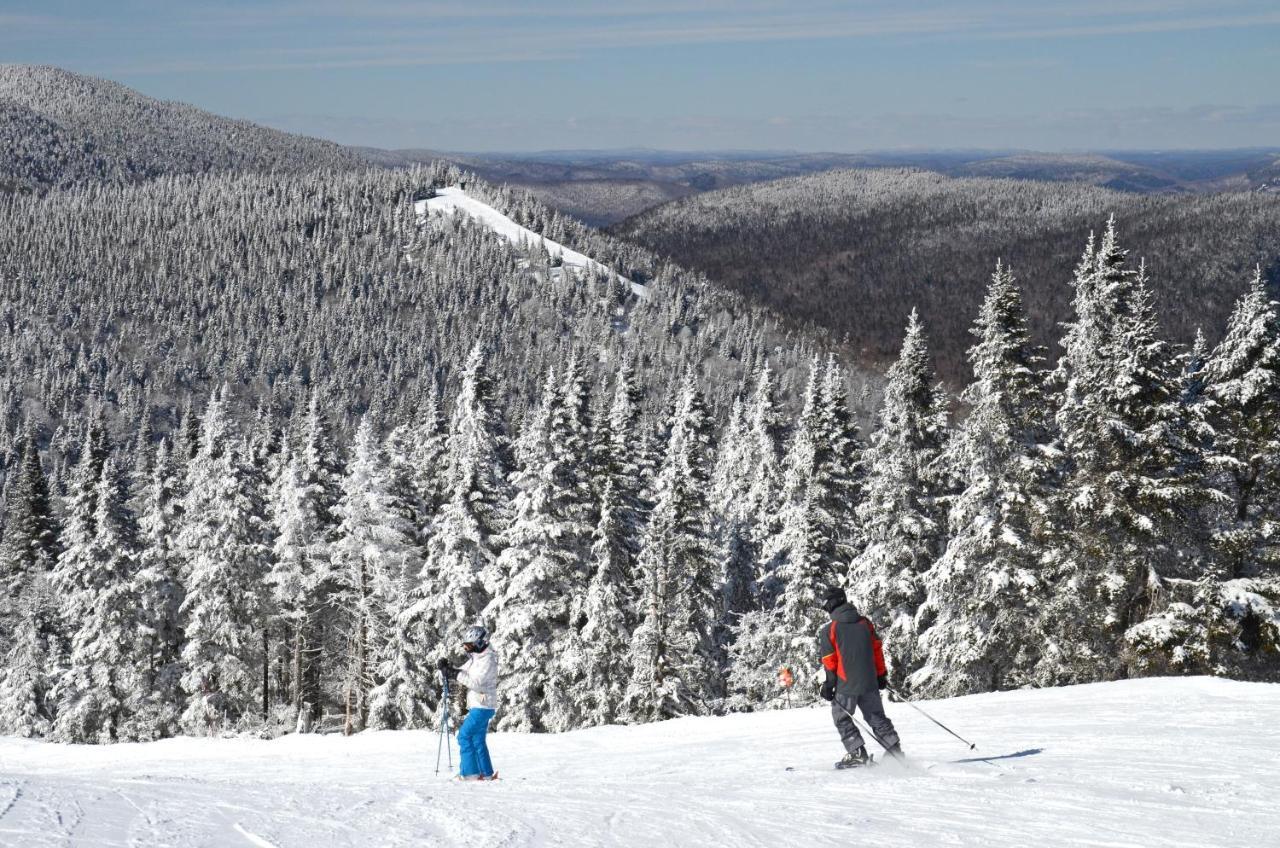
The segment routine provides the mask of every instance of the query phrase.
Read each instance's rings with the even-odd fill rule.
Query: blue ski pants
[[[468,712],[458,732],[458,742],[460,754],[460,775],[464,777],[476,776],[491,777],[494,773],[486,741],[488,726],[495,713],[493,709],[473,707]]]

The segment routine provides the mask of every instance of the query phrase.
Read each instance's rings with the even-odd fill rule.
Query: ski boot
[[[844,758],[834,765],[837,770],[856,768],[867,766],[873,764],[873,758],[869,755],[864,747],[860,747],[855,751],[847,753]]]
[[[905,755],[901,748],[900,743],[895,743],[886,750],[886,753],[895,760],[900,763],[905,763]]]

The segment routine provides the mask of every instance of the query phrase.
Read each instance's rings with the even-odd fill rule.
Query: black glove
[[[879,675],[877,678],[878,689],[881,691],[885,690],[888,686],[888,680],[887,675]]]
[[[452,679],[457,678],[458,670],[452,667],[451,663],[446,659],[443,658],[438,661],[437,666],[439,672],[448,678]]]
[[[834,700],[836,687],[836,681],[834,675],[828,675],[821,688],[820,694],[823,699],[829,702]]]

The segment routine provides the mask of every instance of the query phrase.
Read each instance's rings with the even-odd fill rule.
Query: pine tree
[[[634,571],[644,508],[643,496],[646,486],[646,466],[640,421],[640,390],[636,385],[632,368],[623,362],[616,373],[613,395],[607,413],[595,422],[595,436],[591,454],[593,458],[589,482],[594,486],[600,505],[604,503],[603,495],[606,488],[612,487],[611,501],[621,546],[615,551],[622,573],[631,575]]]
[[[182,522],[180,488],[181,480],[175,472],[176,465],[167,441],[163,441],[155,453],[149,480],[143,494],[139,525],[140,537],[139,566],[135,576],[135,594],[139,601],[140,632],[143,642],[140,650],[143,700],[137,722],[140,734],[148,733],[156,738],[177,734],[183,696],[180,685],[183,636],[180,610],[183,602],[182,565],[176,537]]]
[[[1041,613],[1046,648],[1037,673],[1038,682],[1065,682],[1123,675],[1130,656],[1115,649],[1128,630],[1157,610],[1163,586],[1162,570],[1187,575],[1196,559],[1184,536],[1197,496],[1195,481],[1187,479],[1176,376],[1171,373],[1172,353],[1156,334],[1150,293],[1143,274],[1127,267],[1126,252],[1119,246],[1112,218],[1097,251],[1087,251],[1076,276],[1076,320],[1067,333],[1067,351],[1057,373],[1062,386],[1055,415],[1065,462],[1053,512],[1060,516],[1048,572],[1057,589]]]
[[[202,419],[198,450],[189,467],[177,545],[185,563],[186,596],[182,604],[186,641],[181,654],[184,671],[181,683],[190,700],[181,720],[188,732],[212,734],[253,714],[256,703],[257,671],[261,659],[262,587],[268,551],[263,542],[264,507],[245,465],[242,443],[234,435],[223,390],[211,399]]]
[[[391,612],[408,575],[415,575],[420,567],[413,526],[405,504],[392,493],[386,460],[369,415],[365,416],[358,428],[348,472],[342,483],[342,497],[335,512],[340,522],[333,556],[338,587],[335,600],[344,617],[348,659],[346,687],[349,730],[362,730],[368,722],[371,691],[381,683],[378,674],[389,637]]]
[[[876,432],[872,435],[865,457],[866,480],[865,499],[859,506],[858,515],[867,546],[850,567],[849,590],[863,612],[880,629],[893,685],[905,690],[907,678],[918,666],[916,613],[924,598],[922,576],[940,555],[945,541],[944,516],[945,475],[939,461],[947,427],[946,398],[935,385],[922,326],[914,310],[908,321],[900,357],[889,370]]]
[[[297,450],[307,515],[301,538],[308,547],[304,562],[300,564],[303,585],[309,591],[302,604],[311,611],[298,619],[295,606],[288,608],[294,613],[291,651],[298,651],[298,627],[302,630],[300,665],[295,657],[290,677],[295,713],[303,703],[312,703],[312,718],[318,717],[327,690],[335,694],[345,676],[346,666],[343,660],[345,645],[341,617],[332,600],[336,578],[328,555],[337,538],[338,521],[335,510],[341,496],[342,464],[328,415],[321,409],[322,392],[313,387],[302,429],[302,440]]]
[[[54,595],[49,575],[36,572],[25,584],[13,602],[7,619],[10,637],[0,652],[0,733],[24,737],[41,737],[50,734],[56,714],[54,690],[62,660]]]
[[[800,524],[797,513],[813,506],[810,496],[812,487],[821,484],[816,480],[820,457],[825,448],[824,439],[825,433],[821,425],[821,368],[815,357],[811,362],[802,398],[802,406],[788,444],[782,467],[776,513],[762,528],[767,534],[763,541],[763,562],[758,583],[761,606],[770,610],[778,604],[784,588],[781,573],[791,555],[790,545],[799,538],[788,530]]]
[[[722,688],[713,631],[720,606],[717,582],[719,571],[707,521],[706,499],[709,440],[707,416],[691,370],[680,385],[663,463],[655,484],[656,504],[644,536],[638,563],[643,620],[633,635],[629,659],[633,671],[624,709],[628,719],[644,721],[710,711]]]
[[[580,633],[571,634],[572,641],[566,652],[581,671],[575,680],[569,681],[583,701],[581,723],[587,725],[607,724],[617,720],[631,674],[627,661],[630,641],[634,626],[634,599],[631,566],[634,554],[626,526],[621,519],[613,484],[610,480],[605,486],[598,509],[599,517],[593,536],[591,551],[592,572],[581,607],[581,614],[584,620]]]
[[[483,348],[476,343],[469,356],[451,421],[447,447],[446,485],[447,499],[430,527],[424,569],[413,591],[413,601],[401,614],[407,627],[421,628],[429,648],[426,665],[451,654],[460,628],[478,619],[492,597],[485,578],[493,579],[505,516],[507,490],[503,435],[494,405],[493,383],[484,366]]]
[[[331,577],[327,526],[328,512],[320,504],[321,488],[308,478],[303,461],[297,456],[286,459],[272,487],[270,513],[275,535],[271,566],[265,578],[289,645],[289,694],[296,721],[303,711],[310,713],[319,707],[317,680],[319,641],[316,623]]]
[[[23,439],[21,449],[21,465],[8,495],[3,536],[0,540],[0,602],[0,622],[4,621],[4,607],[19,596],[27,584],[38,575],[47,575],[57,561],[59,552],[59,529],[53,513],[49,490],[42,466],[34,428],[30,428]]]
[[[1038,568],[1043,539],[1037,534],[1045,509],[1049,451],[1039,356],[1031,344],[1021,295],[1010,270],[998,263],[972,334],[979,340],[967,353],[975,378],[960,396],[969,412],[947,445],[945,461],[954,477],[966,482],[949,506],[950,539],[943,557],[924,576],[927,599],[916,618],[933,621],[921,637],[923,664],[910,680],[915,691],[944,696],[1014,687],[1026,684],[1037,660],[1034,630],[1040,602],[1049,590]]]
[[[410,455],[414,487],[420,504],[421,512],[417,520],[418,532],[425,532],[426,528],[440,507],[445,497],[446,462],[446,435],[439,409],[439,400],[436,392],[433,388],[426,395],[417,412],[412,432]]]
[[[34,427],[27,429],[21,448],[22,462],[8,496],[3,537],[0,541],[0,573],[5,576],[0,588],[0,627],[10,636],[0,647],[0,733],[26,737],[48,736],[57,710],[53,693],[62,663],[62,646],[51,578],[61,552],[59,529],[52,512],[49,490],[40,459]]]
[[[140,696],[138,631],[139,627],[135,577],[137,555],[136,532],[125,504],[124,482],[113,459],[105,459],[96,487],[93,537],[84,554],[86,566],[73,594],[62,599],[66,608],[78,611],[77,618],[71,620],[69,662],[54,691],[59,706],[53,732],[55,737],[66,742],[111,742],[136,736],[133,718]]]
[[[1275,610],[1280,609],[1280,560],[1276,540],[1280,535],[1280,306],[1268,292],[1259,270],[1230,318],[1226,334],[1210,356],[1204,370],[1207,384],[1205,391],[1213,406],[1206,414],[1216,437],[1216,448],[1222,459],[1231,501],[1218,542],[1222,562],[1221,587],[1204,591],[1209,607],[1205,612],[1215,633],[1213,657],[1219,668],[1274,680],[1275,657],[1280,650],[1280,628]]]
[[[73,626],[84,618],[88,611],[78,604],[91,598],[87,592],[95,565],[93,548],[96,529],[97,497],[102,470],[110,451],[98,414],[94,413],[89,422],[77,462],[72,473],[71,483],[64,511],[65,516],[62,548],[52,574],[52,585],[61,602],[59,611],[64,620]]]
[[[269,512],[274,536],[270,569],[265,577],[279,624],[286,637],[289,660],[287,677],[289,700],[295,723],[304,712],[312,719],[318,717],[321,707],[325,652],[337,648],[336,624],[330,602],[336,580],[330,552],[337,535],[336,505],[340,496],[338,459],[325,416],[320,411],[317,392],[312,394],[297,447],[280,455],[278,472],[270,487]]]
[[[711,488],[717,542],[723,561],[723,600],[725,622],[730,625],[741,614],[756,608],[760,602],[760,583],[765,571],[765,548],[771,535],[777,531],[777,508],[781,494],[780,432],[781,426],[775,402],[772,372],[764,365],[755,375],[755,384],[748,404],[736,399],[729,421],[722,436]]]
[[[833,561],[848,561],[860,550],[855,509],[862,498],[863,472],[863,446],[858,428],[849,406],[843,371],[833,354],[829,354],[823,368],[819,393],[818,422],[824,437],[825,450],[817,456],[816,481],[819,486],[819,504],[831,535],[833,547],[830,554]]]
[[[570,684],[581,675],[581,657],[569,649],[573,640],[572,597],[585,581],[584,565],[591,529],[582,522],[590,510],[584,500],[591,494],[578,465],[584,453],[585,411],[576,367],[571,363],[567,379],[561,384],[549,370],[539,405],[521,435],[512,523],[503,533],[504,549],[496,564],[506,580],[485,616],[495,623],[495,641],[505,653],[502,683],[503,710],[500,727],[524,731],[569,729],[579,722],[580,700]]]

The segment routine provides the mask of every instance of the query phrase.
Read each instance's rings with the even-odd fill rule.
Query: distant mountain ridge
[[[1214,342],[1233,303],[1258,264],[1267,280],[1280,284],[1280,195],[1260,191],[1186,194],[1124,192],[1075,181],[953,178],[922,170],[864,169],[835,171],[708,192],[652,209],[612,227],[611,231],[796,319],[812,321],[848,337],[864,368],[891,361],[898,351],[900,326],[917,306],[929,332],[941,375],[958,385],[969,374],[963,355],[972,341],[970,326],[997,258],[1011,266],[1024,287],[1032,329],[1045,344],[1058,337],[1057,323],[1069,319],[1072,290],[1063,269],[1073,266],[1089,234],[1115,213],[1127,243],[1147,262],[1165,331],[1178,341],[1189,342],[1198,326]]]
[[[1109,151],[1063,154],[1010,150],[915,150],[854,153],[738,150],[676,151],[644,148],[471,153],[422,148],[395,150],[345,146],[211,113],[187,104],[151,98],[124,85],[48,66],[0,64],[0,190],[42,190],[104,180],[129,182],[180,173],[346,170],[448,161],[493,183],[525,188],[545,203],[594,226],[607,226],[662,204],[718,189],[845,168],[917,168],[951,176],[1005,177],[1046,182],[1079,182],[1134,193],[1183,193],[1280,190],[1280,148],[1218,151]]]
[[[667,151],[642,149],[519,153],[455,153],[430,150],[385,151],[361,148],[362,153],[381,165],[398,166],[444,158],[496,183],[508,183],[528,190],[544,202],[595,226],[609,226],[660,204],[715,190],[842,169],[919,169],[953,177],[996,177],[1035,181],[1080,183],[1135,194],[1194,194],[1227,191],[1273,191],[1280,187],[1280,152],[1279,148],[1217,151],[1107,151],[1083,153],[1048,153],[1028,151],[886,151],[859,153],[807,153],[780,151]]]
[[[153,99],[120,84],[48,66],[0,64],[0,188],[35,190],[79,184],[87,180],[137,181],[168,174],[232,172],[298,172],[328,169],[368,168],[370,163],[356,152],[335,143],[278,131],[245,121],[222,117],[183,103]]]

